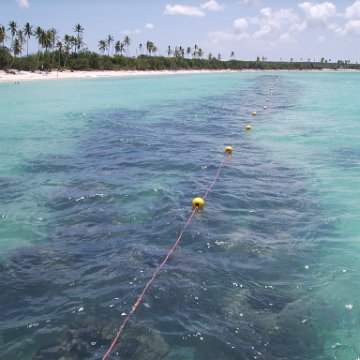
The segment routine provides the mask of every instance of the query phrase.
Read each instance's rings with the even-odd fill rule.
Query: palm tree
[[[75,46],[75,50],[76,48],[79,52],[81,49],[85,44],[83,41],[83,38],[81,37],[77,37],[79,38],[75,38],[74,44]]]
[[[58,41],[57,30],[54,28],[52,28],[48,30],[48,34],[50,41],[50,47],[51,49],[55,47],[56,43],[57,39]],[[53,65],[55,60],[55,52],[53,52],[51,66],[53,69]]]
[[[8,30],[10,30],[12,38],[11,36],[11,45],[13,42],[14,36],[16,35],[17,31],[17,25],[15,21],[11,21],[9,24],[9,26]]]
[[[119,41],[118,40],[115,44],[114,50],[115,48],[115,53],[117,56],[120,51],[121,43],[120,41]]]
[[[22,44],[20,45],[23,45],[25,41],[25,37],[23,32],[20,28],[20,30],[18,30],[16,34],[17,36],[18,41]]]
[[[41,37],[44,30],[39,26],[34,30],[34,34],[38,42],[38,52],[39,52],[41,44]]]
[[[76,37],[71,35],[70,38],[70,43],[73,55],[75,53],[76,55],[76,49],[77,39]]]
[[[23,43],[22,45],[21,41],[17,38],[16,37],[12,43],[12,48],[14,56],[11,66],[12,66],[15,60],[16,56],[21,54],[22,53],[22,49]]]
[[[180,56],[183,58],[185,55],[185,50],[181,45],[179,49],[180,53]]]
[[[200,47],[198,50],[198,54],[199,58],[203,58],[202,57],[204,53],[202,49]]]
[[[123,42],[126,47],[126,52],[128,56],[130,55],[129,52],[129,48],[131,41],[130,37],[127,35],[126,35]]]
[[[28,21],[25,25],[23,30],[24,32],[25,37],[27,37],[26,43],[27,47],[27,57],[28,55],[28,43],[33,33],[32,32],[32,27]]]
[[[84,30],[84,29],[79,22],[78,24],[76,24],[73,30],[77,34],[76,38],[74,37],[73,41],[73,45],[76,55],[77,50],[80,50],[84,43],[81,34],[83,34]]]
[[[58,51],[58,59],[59,63],[58,70],[60,69],[61,65],[61,56],[63,48],[63,43],[61,41],[57,41],[56,46],[56,47]]]
[[[72,46],[72,36],[67,34],[65,34],[63,40],[64,43],[68,50],[69,53]]]
[[[42,47],[45,48],[45,52],[46,54],[49,48],[50,50],[53,46],[54,41],[53,40],[54,36],[53,29],[49,29],[51,30],[43,31],[40,37]]]
[[[34,34],[38,42],[37,60],[36,67],[37,68],[38,68],[40,56],[40,46],[42,46],[42,39],[44,31],[40,26],[39,26],[35,28]]]
[[[140,55],[142,55],[143,44],[141,42],[139,45]]]
[[[5,45],[5,41],[7,37],[6,32],[6,30],[4,26],[0,26],[0,44],[1,42],[4,47]]]
[[[195,57],[196,59],[197,53],[198,45],[197,47],[196,43],[194,47],[193,57]]]
[[[79,23],[75,25],[74,29],[73,29],[76,34],[77,34],[77,38],[80,38],[84,31],[84,29],[81,25],[81,23],[80,25]]]
[[[168,49],[168,51],[167,52],[169,58],[172,53],[171,47],[169,44]]]
[[[146,46],[146,48],[150,56],[151,56],[151,54],[153,50],[154,45],[153,42],[149,41],[147,41]]]
[[[120,53],[121,57],[122,55],[125,50],[125,44],[119,41],[117,41],[115,45],[115,52],[116,54]]]
[[[104,69],[104,57],[105,51],[106,51],[108,47],[107,40],[100,40],[98,43],[98,47],[100,51],[101,51],[103,56],[102,57],[103,71]]]
[[[110,34],[109,34],[106,40],[108,49],[108,56],[110,56],[111,46],[111,45],[114,41],[114,37]]]
[[[186,52],[189,57],[191,54],[191,50],[192,52],[191,47],[187,47],[187,48]]]
[[[55,46],[57,39],[57,30],[54,28],[52,28],[48,30],[49,35],[51,44],[51,48],[55,47]]]
[[[151,53],[155,53],[154,54],[158,51],[158,49],[153,42],[149,41],[147,41],[146,46],[148,52],[151,57]]]
[[[231,51],[230,58],[233,59],[235,55],[234,51]]]
[[[17,38],[16,37],[13,43],[13,50],[15,58],[16,56],[21,54],[22,52],[22,45],[23,45],[19,39]]]
[[[98,47],[100,51],[104,54],[108,47],[107,42],[106,40],[100,40],[98,43]]]
[[[81,23],[80,25],[79,23],[75,25],[74,29],[73,29],[76,34],[77,32],[77,36],[79,36],[83,33],[84,29],[81,25]]]
[[[157,49],[156,45],[153,44],[152,49],[152,53],[156,54],[157,50],[158,52],[158,47]]]
[[[63,67],[66,68],[66,64],[71,48],[71,36],[69,35],[65,35],[64,38],[64,44],[65,44],[63,48],[65,53],[65,56],[64,63]]]

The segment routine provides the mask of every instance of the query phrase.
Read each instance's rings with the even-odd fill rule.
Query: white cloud
[[[254,25],[258,25],[260,23],[260,19],[257,17],[250,17],[247,19],[250,24]]]
[[[225,31],[213,31],[208,34],[208,35],[213,43],[227,42],[238,41],[249,38],[249,35],[245,33],[239,34],[235,34],[231,32]]]
[[[289,33],[286,33],[282,34],[279,38],[279,40],[283,42],[287,42],[291,40],[292,40],[290,35]]]
[[[346,8],[345,14],[346,18],[351,19],[360,19],[360,1],[358,0],[352,5]]]
[[[16,0],[17,3],[20,7],[27,8],[29,7],[29,1],[27,0]]]
[[[324,43],[325,41],[325,37],[323,36],[319,36],[317,40],[318,40],[319,43]]]
[[[310,2],[304,2],[298,5],[305,13],[307,20],[310,24],[325,26],[327,25],[327,20],[332,17],[335,16],[337,12],[334,4],[330,2],[326,2],[318,4],[314,4]]]
[[[265,8],[262,8],[260,11],[261,14],[266,17],[270,17],[272,13],[272,9],[269,7]]]
[[[347,22],[343,31],[343,34],[346,35],[360,35],[360,20],[351,20]]]
[[[146,29],[153,29],[154,28],[154,24],[150,23],[146,23],[145,26]]]
[[[201,17],[205,16],[205,14],[202,10],[197,7],[181,5],[173,5],[167,4],[165,9],[164,14],[169,15],[181,15],[190,16]]]
[[[252,35],[256,38],[259,38],[282,31],[285,27],[285,31],[303,31],[306,27],[301,21],[299,17],[295,14],[294,14],[292,9],[282,9],[275,11],[268,7],[266,8],[262,8],[260,11],[261,17],[253,17],[249,19],[250,23],[255,25],[259,25],[260,28]]]
[[[240,32],[244,32],[248,27],[248,21],[244,18],[239,18],[234,21],[233,25],[236,31]]]
[[[254,33],[253,36],[255,38],[261,38],[267,35],[271,32],[271,30],[270,26],[266,25],[262,25],[259,30]]]
[[[300,22],[295,22],[290,26],[289,30],[293,32],[301,32],[307,29],[307,22],[305,21],[302,22],[298,21]]]
[[[219,11],[223,9],[224,7],[224,6],[219,4],[216,0],[210,0],[202,5],[199,7],[205,10],[212,11]]]
[[[236,39],[236,35],[234,33],[223,31],[213,31],[208,34],[212,42],[216,43],[224,41],[233,41]]]
[[[262,0],[240,0],[239,2],[240,4],[253,5],[260,3],[261,3]]]
[[[205,11],[211,11],[213,12],[223,10],[224,6],[220,4],[215,0],[209,0],[198,7],[194,6],[179,5],[179,4],[175,5],[167,4],[165,9],[164,12],[165,15],[181,15],[198,17],[202,17],[206,15]]]
[[[294,41],[294,40],[289,33],[283,33],[277,40],[273,41],[272,40],[269,44],[273,47],[280,45],[280,46],[284,46],[284,44],[289,43]]]
[[[233,33],[232,30],[212,32],[211,34],[217,41],[228,40],[237,40],[250,37],[251,36],[255,39],[260,39],[266,37],[274,37],[279,34],[280,41],[286,41],[293,40],[290,33],[304,31],[306,28],[306,22],[302,21],[299,16],[294,13],[293,9],[284,9],[274,10],[268,6],[259,10],[259,16],[235,19],[233,23]],[[251,35],[249,29],[252,28]]]

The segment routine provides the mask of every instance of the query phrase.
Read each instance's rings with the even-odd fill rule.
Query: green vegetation
[[[318,61],[309,59],[297,61],[291,58],[290,61],[268,61],[266,57],[257,57],[256,61],[248,61],[236,60],[234,50],[230,55],[230,60],[222,61],[222,54],[214,56],[210,53],[206,55],[204,51],[196,45],[187,47],[177,46],[173,48],[168,45],[167,56],[159,56],[159,49],[152,41],[148,41],[144,44],[139,44],[136,48],[136,56],[130,56],[130,50],[131,40],[129,36],[125,36],[123,40],[116,40],[110,33],[105,39],[99,40],[98,47],[99,53],[87,50],[83,37],[84,29],[80,24],[76,24],[73,29],[74,35],[66,34],[61,40],[56,29],[43,29],[39,26],[35,28],[27,22],[21,30],[15,21],[10,21],[7,30],[4,25],[0,25],[0,70],[6,70],[13,69],[29,71],[43,70],[48,72],[53,69],[62,70],[188,70],[192,69],[237,70],[249,69],[258,70],[307,70],[336,69],[355,69],[360,70],[360,64],[350,64],[350,60],[339,60],[335,62],[322,58]],[[31,37],[37,42],[38,49],[36,54],[29,54],[28,49]],[[26,57],[22,55],[26,44]]]

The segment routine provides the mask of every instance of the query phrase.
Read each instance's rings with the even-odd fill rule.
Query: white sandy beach
[[[67,70],[62,72],[54,71],[48,73],[44,72],[30,72],[13,70],[10,74],[0,70],[0,83],[9,82],[18,82],[36,80],[48,80],[71,79],[89,78],[110,77],[144,76],[145,75],[159,75],[182,74],[186,74],[218,72],[231,72],[231,70],[190,70],[168,71],[167,70],[161,71],[91,71],[74,71],[72,72]]]

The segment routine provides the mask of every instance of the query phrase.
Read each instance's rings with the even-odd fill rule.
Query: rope
[[[145,294],[157,276],[161,269],[166,263],[177,247],[182,237],[184,232],[191,222],[196,212],[199,210],[198,207],[194,207],[188,219],[174,244],[164,259],[154,272],[152,276],[144,288],[134,304],[131,309],[128,315],[127,315],[113,340],[109,348],[101,360],[107,360],[110,354],[113,350],[117,342],[121,335],[124,331],[126,325],[130,318],[134,313],[141,302]],[[214,180],[204,195],[204,200],[211,191],[216,182],[220,175],[220,171],[229,155],[227,153],[221,162]]]
[[[227,153],[221,162],[216,175],[212,183],[208,189],[205,193],[203,197],[204,201],[205,200],[207,196],[211,191],[216,182],[220,175],[221,169],[223,166],[225,162],[229,156]]]

